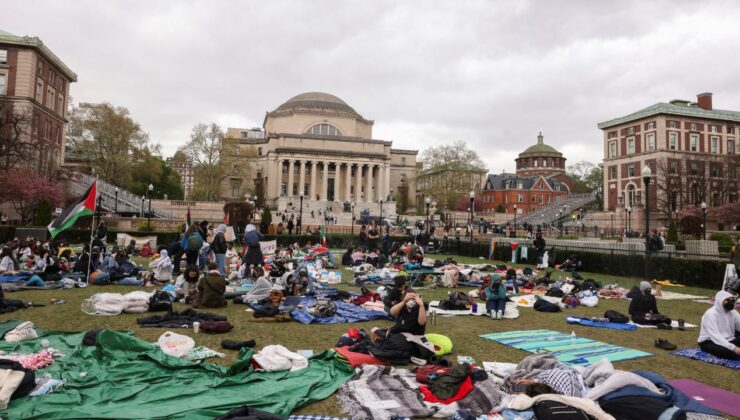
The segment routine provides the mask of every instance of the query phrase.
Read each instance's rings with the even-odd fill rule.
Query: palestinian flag
[[[97,187],[97,182],[94,182],[89,188],[86,193],[81,196],[75,203],[66,209],[47,226],[52,238],[56,237],[61,232],[73,226],[79,217],[95,214],[96,209]]]
[[[325,225],[322,224],[320,228],[321,242],[323,247],[325,247],[327,246],[326,237],[326,232]]]
[[[230,224],[230,213],[227,213],[225,216],[224,224],[225,223],[228,227]]]

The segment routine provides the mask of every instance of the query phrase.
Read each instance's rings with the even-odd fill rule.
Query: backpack
[[[330,302],[326,304],[317,305],[316,309],[315,316],[323,318],[328,317],[333,317],[336,313],[336,305]]]
[[[564,295],[564,293],[560,288],[552,286],[546,293],[546,296],[559,297],[563,297]]]
[[[535,415],[538,420],[589,420],[592,418],[583,411],[577,408],[567,405],[563,403],[551,400],[544,400],[534,404],[534,411]]]
[[[427,384],[431,378],[444,374],[448,373],[451,369],[450,367],[435,365],[431,365],[431,364],[415,368],[415,373],[416,381],[423,384]]]
[[[608,319],[610,321],[608,322],[616,323],[620,323],[625,324],[629,322],[629,320],[627,316],[617,311],[613,310],[608,310],[604,313],[604,317]]]
[[[203,241],[197,233],[193,233],[188,237],[187,244],[187,249],[191,251],[197,250],[199,251],[203,245]]]
[[[541,312],[560,312],[561,310],[559,306],[555,304],[551,303],[546,300],[542,299],[538,299],[534,304],[534,309]]]
[[[14,399],[24,397],[30,394],[36,386],[34,371],[24,368],[19,362],[6,359],[0,359],[0,369],[4,369],[22,371],[24,376],[21,382],[11,396],[10,399]]]
[[[171,314],[172,312],[172,305],[169,293],[164,291],[156,291],[151,297],[149,301],[148,310],[149,312],[166,311]]]

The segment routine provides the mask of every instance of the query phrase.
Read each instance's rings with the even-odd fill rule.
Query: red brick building
[[[73,72],[37,37],[17,36],[0,30],[0,104],[5,104],[6,110],[11,106],[14,112],[28,115],[31,122],[23,140],[38,143],[38,155],[35,164],[41,174],[51,176],[63,161],[67,104],[70,83],[77,81],[77,75]]]

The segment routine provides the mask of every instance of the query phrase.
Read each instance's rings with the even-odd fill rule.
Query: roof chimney
[[[537,144],[544,144],[543,140],[543,136],[541,132],[539,132],[539,134],[537,138]],[[711,93],[710,95],[710,109],[711,107]]]
[[[705,93],[701,93],[697,95],[697,97],[698,107],[702,109],[711,111],[712,109],[712,93],[706,92]]]

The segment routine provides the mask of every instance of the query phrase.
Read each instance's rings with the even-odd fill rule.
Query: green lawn
[[[435,325],[427,325],[427,332],[440,333],[450,337],[454,343],[456,354],[472,356],[479,362],[486,361],[518,362],[529,353],[479,338],[479,334],[513,330],[538,329],[550,329],[569,333],[574,330],[578,335],[653,353],[653,357],[615,363],[617,368],[627,370],[638,369],[656,371],[669,379],[690,378],[738,393],[740,389],[736,371],[673,356],[653,346],[656,337],[665,338],[683,348],[695,346],[699,328],[685,331],[660,331],[652,329],[642,329],[632,332],[621,332],[613,330],[567,325],[564,319],[566,314],[581,316],[602,316],[607,309],[614,309],[626,314],[628,301],[600,300],[599,306],[592,308],[582,306],[565,312],[552,314],[536,312],[532,309],[520,308],[521,317],[516,320],[494,321],[486,317],[439,317]],[[84,289],[6,293],[7,297],[46,304],[51,298],[65,299],[68,303],[61,305],[49,305],[0,315],[0,321],[11,319],[31,320],[40,328],[65,331],[82,331],[102,327],[121,330],[132,330],[136,336],[153,342],[163,333],[164,329],[138,328],[135,319],[141,315],[127,314],[111,317],[87,316],[80,311],[80,304],[86,298],[98,292],[116,292],[125,293],[138,288],[127,286],[92,286]],[[256,339],[258,349],[269,344],[281,344],[292,350],[312,349],[316,352],[332,347],[350,325],[304,325],[295,323],[256,323],[244,305],[230,305],[226,308],[212,311],[224,314],[235,327],[231,332],[221,335],[193,334],[190,329],[176,332],[194,336],[197,345],[203,345],[224,352],[228,357],[213,362],[228,364],[235,358],[236,352],[220,349],[221,339],[245,340]],[[675,319],[682,318],[693,324],[699,324],[701,316],[709,306],[695,301],[659,301],[659,310]],[[323,401],[300,409],[301,414],[342,415],[335,398],[331,397]],[[583,273],[584,277],[591,277],[605,284],[616,282],[627,289],[641,279],[608,276],[592,273]],[[673,291],[713,297],[714,290],[687,287],[664,289]],[[444,298],[451,289],[422,290],[424,301]],[[376,321],[351,325],[367,329],[377,326],[389,326],[391,321]],[[456,257],[457,262],[481,263],[479,259]],[[345,283],[353,277],[349,271],[343,270]],[[349,290],[359,290],[352,286],[343,284],[338,287]],[[187,305],[175,304],[175,310],[187,309]]]

